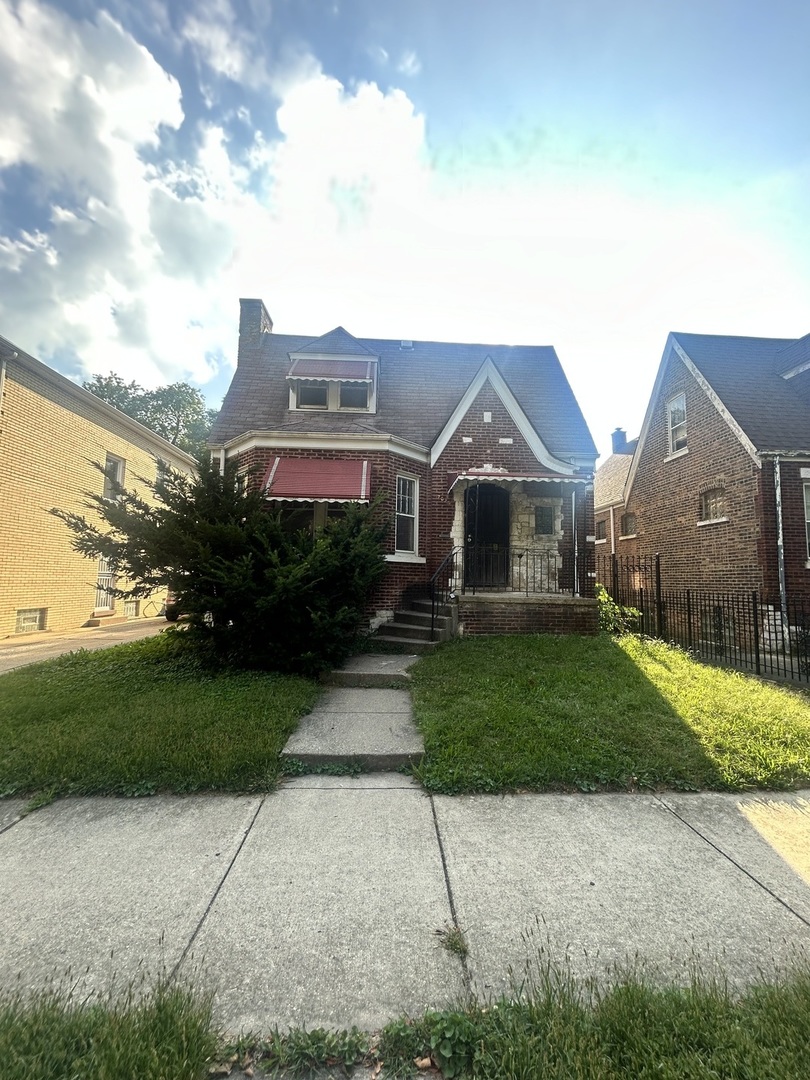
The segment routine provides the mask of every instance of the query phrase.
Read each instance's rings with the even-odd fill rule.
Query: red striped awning
[[[324,381],[342,381],[368,383],[373,382],[373,372],[374,364],[368,361],[340,360],[296,359],[292,364],[287,379],[314,379]]]
[[[268,499],[279,501],[322,502],[369,502],[370,474],[367,461],[359,459],[331,460],[319,460],[299,458],[285,458],[278,456],[270,465],[262,483],[262,489]]]

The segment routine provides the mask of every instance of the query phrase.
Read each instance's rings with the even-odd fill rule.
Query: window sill
[[[668,462],[682,457],[688,454],[688,447],[685,447],[668,455],[664,458],[664,462]]]
[[[624,540],[635,539],[638,535],[634,533],[630,534],[621,535],[617,538],[620,540]]]
[[[696,523],[697,527],[701,527],[709,525],[713,525],[722,523],[726,523],[730,520],[726,516],[714,519],[709,519],[701,520]]]
[[[594,541],[596,545],[599,545],[606,544],[607,540],[606,538],[597,539]]]
[[[399,552],[394,554],[386,554],[384,557],[386,562],[398,563],[417,564],[426,565],[426,557],[421,557],[412,553]]]

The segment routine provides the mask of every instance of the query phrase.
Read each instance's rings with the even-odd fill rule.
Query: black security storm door
[[[509,491],[490,483],[482,483],[467,488],[465,495],[465,585],[476,588],[501,588],[507,583],[509,555]]]

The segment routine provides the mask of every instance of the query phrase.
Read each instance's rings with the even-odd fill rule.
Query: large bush
[[[89,558],[105,557],[128,584],[116,591],[120,597],[143,597],[166,585],[173,591],[180,611],[187,616],[189,634],[213,660],[247,666],[312,674],[343,659],[351,648],[370,589],[385,570],[381,544],[384,532],[372,509],[348,504],[344,518],[330,522],[321,532],[289,534],[280,516],[251,485],[240,485],[232,462],[221,476],[217,466],[203,458],[196,478],[161,467],[156,482],[138,481],[153,493],[155,503],[114,483],[112,500],[88,493],[86,505],[101,521],[97,526],[81,515],[52,510],[73,531],[73,547]]]

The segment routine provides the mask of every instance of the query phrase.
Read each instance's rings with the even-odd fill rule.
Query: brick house
[[[637,444],[620,446],[595,475],[597,554],[614,551],[620,556],[660,553],[663,589],[691,588],[732,592],[755,590],[774,601],[810,596],[810,335],[799,339],[774,339],[670,333]]]
[[[424,592],[445,560],[440,580],[459,597],[459,612],[465,632],[595,627],[588,562],[592,555],[592,482],[595,446],[553,348],[500,346],[355,338],[340,326],[321,337],[276,334],[262,300],[242,299],[240,315],[238,366],[209,441],[214,454],[260,470],[265,496],[296,524],[317,527],[351,501],[367,502],[381,496],[390,521],[386,575],[372,600],[372,624],[391,623],[395,613]]]
[[[72,549],[67,526],[48,512],[51,507],[83,513],[84,492],[104,493],[105,479],[91,464],[95,461],[115,471],[119,479],[137,487],[136,477],[154,478],[158,457],[179,470],[192,470],[193,459],[152,432],[56,372],[0,336],[0,532],[0,637],[36,631],[64,631],[109,620],[158,613],[164,597],[156,596],[147,601],[116,601],[104,588],[113,580],[106,566],[96,567]]]

